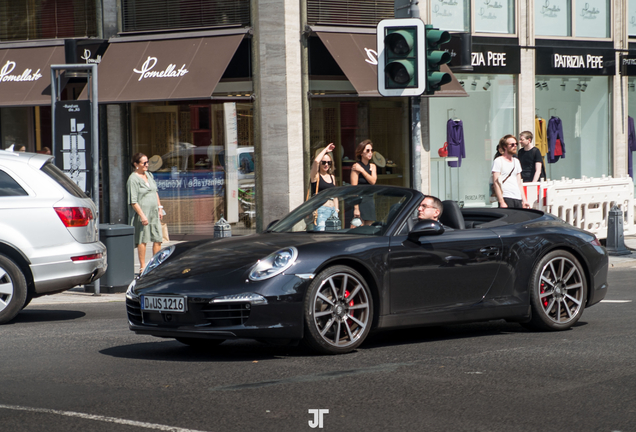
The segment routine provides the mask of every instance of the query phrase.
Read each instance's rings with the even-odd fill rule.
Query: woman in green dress
[[[148,171],[148,157],[142,153],[136,153],[132,159],[132,164],[135,169],[128,179],[127,184],[130,223],[135,229],[134,243],[137,248],[141,274],[145,266],[146,243],[153,242],[153,255],[160,251],[163,237],[161,223],[164,213],[157,190],[157,186],[154,180],[152,173]]]

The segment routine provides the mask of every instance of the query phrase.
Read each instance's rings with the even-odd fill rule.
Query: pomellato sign
[[[23,70],[21,74],[19,72],[13,73],[17,66],[16,62],[9,60],[0,68],[0,83],[7,82],[31,82],[39,80],[42,76],[39,69],[34,72],[28,68]]]
[[[177,78],[182,77],[189,72],[186,68],[185,63],[179,70],[175,64],[170,64],[163,70],[154,70],[155,67],[158,61],[157,57],[149,56],[145,62],[142,65],[140,70],[133,68],[133,72],[139,74],[139,78],[138,81],[142,81],[142,79],[155,78]]]

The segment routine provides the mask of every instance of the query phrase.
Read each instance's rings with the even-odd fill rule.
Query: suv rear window
[[[78,198],[88,198],[86,194],[62,171],[50,162],[46,162],[42,167],[41,170],[53,179],[68,192],[72,195]]]
[[[0,170],[0,197],[13,196],[27,196],[28,194],[11,176],[4,171]]]

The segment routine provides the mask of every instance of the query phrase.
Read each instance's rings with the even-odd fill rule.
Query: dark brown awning
[[[26,106],[51,105],[50,80],[51,74],[49,65],[64,63],[64,46],[49,46],[47,47],[13,48],[0,50],[0,106]]]
[[[113,103],[141,101],[209,98],[217,85],[244,36],[242,33],[236,35],[180,39],[111,43],[99,66],[99,103]]]
[[[329,51],[360,96],[380,96],[377,87],[377,43],[375,34],[365,33],[352,33],[320,31],[316,29],[317,34]],[[448,67],[445,65],[440,69],[451,74],[452,81],[442,87],[440,91],[436,92],[433,97],[463,96],[467,97],[468,95]]]

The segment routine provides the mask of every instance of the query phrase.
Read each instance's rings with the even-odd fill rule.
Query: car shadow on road
[[[361,349],[368,349],[386,346],[416,344],[426,342],[460,339],[472,339],[476,338],[519,333],[534,333],[538,334],[545,333],[561,333],[559,332],[544,332],[527,329],[519,324],[514,322],[508,322],[504,320],[461,324],[456,324],[441,326],[421,327],[404,329],[383,331],[370,335],[366,341],[362,344]],[[588,325],[583,321],[579,321],[572,327],[578,327]],[[571,331],[571,329],[564,331]]]
[[[13,324],[24,323],[50,322],[61,321],[66,321],[78,319],[83,317],[87,314],[81,311],[69,310],[57,310],[35,309],[30,309],[32,310],[25,309],[18,314],[14,319],[3,325],[4,326]]]
[[[306,356],[313,356],[312,352],[301,346],[286,345],[282,346],[276,345],[270,345],[252,340],[227,341],[220,345],[211,347],[207,349],[195,348],[185,345],[175,340],[159,340],[157,341],[118,346],[101,350],[100,354],[121,358],[154,361],[197,362],[249,362],[289,357]]]

